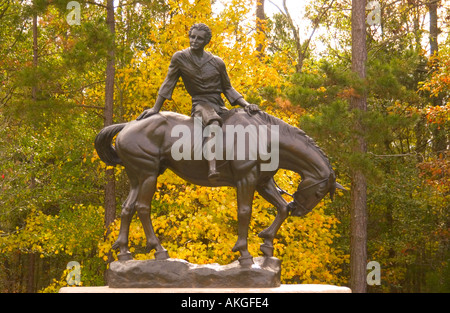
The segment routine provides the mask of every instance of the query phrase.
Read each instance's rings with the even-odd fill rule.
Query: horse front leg
[[[260,249],[266,257],[273,257],[273,241],[280,227],[289,215],[288,204],[284,198],[280,195],[272,178],[264,184],[257,186],[257,190],[260,195],[267,201],[273,205],[277,208],[277,214],[273,223],[266,229],[259,233],[259,237],[264,239],[264,243],[261,245]]]
[[[248,232],[251,216],[252,210],[252,206],[253,198],[255,190],[255,185],[252,179],[245,178],[237,182],[237,188],[238,222],[238,238],[236,243],[232,249],[233,253],[239,251],[241,255],[239,259],[241,266],[251,266],[253,263],[253,258],[248,250],[248,244],[247,240],[248,236]]]

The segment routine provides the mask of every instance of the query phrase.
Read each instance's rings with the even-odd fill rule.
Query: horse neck
[[[280,167],[300,174],[304,178],[323,179],[329,177],[332,171],[332,169],[327,157],[325,155],[312,139],[299,129],[293,127],[289,130],[289,134],[280,134]]]

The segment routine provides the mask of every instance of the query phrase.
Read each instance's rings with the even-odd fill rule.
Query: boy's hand
[[[251,104],[246,101],[242,98],[241,98],[237,100],[237,104],[244,108],[245,112],[246,112],[250,115],[258,111],[260,111],[260,108],[255,104]]]
[[[259,109],[258,105],[254,104],[248,104],[248,105],[244,107],[244,110],[250,115],[258,111],[260,111],[260,107]]]
[[[157,113],[158,113],[158,109],[157,111],[155,108],[152,108],[148,109],[144,111],[135,119],[138,120],[138,121],[146,118]]]

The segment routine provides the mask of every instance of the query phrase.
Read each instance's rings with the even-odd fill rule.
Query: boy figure
[[[136,120],[140,120],[150,116],[159,112],[165,100],[167,99],[171,100],[173,91],[181,75],[186,89],[192,98],[192,108],[191,115],[194,117],[200,117],[204,126],[213,125],[222,126],[222,119],[220,115],[228,110],[223,101],[221,95],[223,93],[231,105],[239,105],[245,109],[248,114],[259,110],[258,106],[254,104],[250,104],[244,100],[243,96],[232,87],[223,60],[204,50],[204,47],[210,42],[212,35],[211,31],[207,25],[200,23],[192,26],[189,32],[190,48],[176,52],[173,56],[165,79],[159,90],[158,97],[155,104],[152,108],[145,110]],[[208,178],[211,180],[217,179],[220,174],[216,169],[216,161],[214,158],[209,161],[209,171]]]

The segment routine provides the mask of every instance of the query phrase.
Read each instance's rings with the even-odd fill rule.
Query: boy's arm
[[[216,58],[216,62],[217,62],[221,77],[223,92],[226,97],[232,106],[238,105],[244,108],[247,113],[249,114],[260,110],[256,104],[251,104],[246,101],[241,94],[240,94],[232,87],[226,68],[225,63],[220,58]]]
[[[150,116],[159,112],[166,99],[171,100],[172,96],[173,89],[174,89],[181,75],[177,60],[179,57],[180,52],[176,52],[173,56],[170,63],[167,75],[159,90],[157,99],[153,107],[144,111],[137,119],[138,120],[144,119]]]

